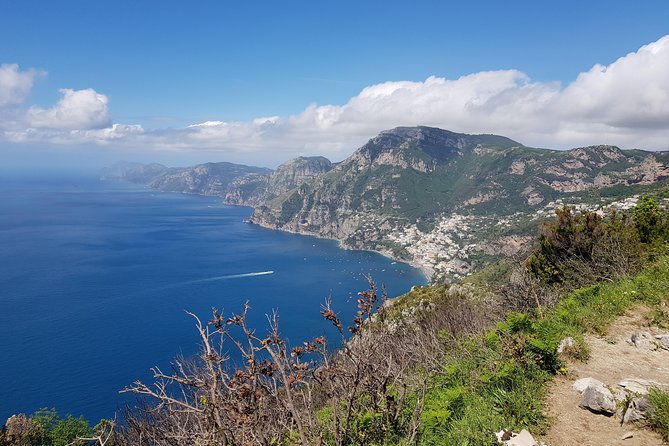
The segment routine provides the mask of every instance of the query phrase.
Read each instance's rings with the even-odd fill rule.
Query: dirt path
[[[578,378],[593,377],[614,388],[624,378],[641,378],[662,383],[669,383],[669,351],[663,350],[650,351],[635,347],[626,342],[633,332],[640,330],[647,331],[653,334],[666,333],[667,330],[660,331],[647,326],[644,321],[647,310],[638,308],[610,325],[606,337],[587,336],[586,340],[591,350],[591,356],[587,363],[570,363],[567,369],[574,372],[568,377],[557,377],[549,389],[547,401],[548,412],[552,422],[552,427],[543,439],[549,446],[601,446],[605,445],[648,446],[665,444],[658,435],[638,425],[630,424],[622,427],[618,418],[595,414],[578,407],[580,395],[572,389],[573,382]],[[623,435],[629,432],[634,433],[632,438],[622,440]]]

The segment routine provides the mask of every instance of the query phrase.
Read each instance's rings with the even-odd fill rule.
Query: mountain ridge
[[[537,212],[556,207],[556,200],[572,198],[579,204],[578,194],[598,195],[599,191],[618,186],[646,186],[658,183],[669,176],[665,154],[640,151],[624,151],[616,147],[604,145],[581,147],[566,151],[530,148],[510,139],[495,135],[466,135],[430,127],[401,127],[383,132],[369,141],[331,171],[272,201],[257,207],[250,221],[269,228],[339,239],[344,247],[375,250],[420,265],[429,276],[433,273],[456,277],[476,269],[474,257],[482,258],[494,251],[507,251],[523,242],[516,236],[528,233],[515,229]],[[617,192],[622,196],[634,191],[628,188]]]
[[[564,150],[531,148],[503,136],[489,134],[471,135],[426,126],[394,128],[381,132],[340,163],[332,163],[324,157],[301,157],[285,162],[274,171],[238,167],[225,169],[226,179],[217,178],[210,168],[208,181],[195,181],[203,165],[174,171],[166,170],[144,184],[159,189],[221,196],[227,204],[254,206],[251,222],[269,228],[339,240],[343,247],[374,250],[421,267],[427,275],[442,279],[457,278],[482,266],[491,257],[521,249],[539,220],[564,203],[594,209],[604,206],[626,206],[624,200],[641,192],[661,186],[669,176],[669,153],[625,150],[609,145],[597,145]],[[140,169],[140,173],[160,171],[156,166]],[[134,172],[134,178],[144,178]]]

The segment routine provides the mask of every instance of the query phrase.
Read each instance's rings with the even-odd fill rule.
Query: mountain
[[[102,171],[102,180],[110,180],[119,179],[147,185],[152,188],[163,191],[219,196],[224,196],[240,178],[257,176],[265,177],[272,173],[271,169],[235,164],[226,162],[208,163],[182,168],[169,168],[159,164],[146,164],[122,162]]]
[[[626,150],[606,145],[583,147],[565,151],[527,147],[506,137],[488,134],[470,135],[424,126],[397,128],[381,132],[343,161],[335,164],[323,157],[300,157],[286,162],[274,170],[228,163],[208,163],[186,168],[170,168],[157,164],[120,163],[106,170],[102,177],[123,179],[145,184],[158,190],[219,196],[227,203],[255,207],[251,222],[274,229],[337,239],[347,248],[375,250],[412,263],[436,279],[456,279],[477,269],[500,256],[514,253],[528,244],[539,222],[565,204],[592,210],[612,206],[622,208],[633,206],[636,195],[663,187],[669,177],[669,153]]]
[[[164,172],[151,180],[148,185],[153,188],[164,191],[199,194],[217,196],[223,196],[236,179],[249,175],[266,175],[270,173],[270,169],[255,167],[224,162],[207,163],[187,168],[174,168]]]
[[[488,256],[514,251],[524,244],[528,227],[564,203],[593,206],[606,204],[662,183],[669,175],[669,154],[622,150],[613,146],[592,146],[565,151],[531,148],[505,137],[493,135],[467,135],[429,127],[400,127],[383,132],[356,151],[353,155],[326,172],[277,197],[257,206],[251,221],[265,227],[338,239],[345,247],[376,250],[419,264],[429,274],[453,277],[467,273]]]
[[[223,197],[226,204],[255,206],[264,203],[298,187],[308,181],[331,170],[333,165],[328,159],[320,156],[299,157],[281,164],[274,172],[270,169],[223,162],[202,164],[190,167],[176,168],[169,168],[160,164],[146,164],[126,162],[119,162],[101,172],[101,179],[106,180],[123,180],[147,185],[152,188],[163,191],[198,194]]]
[[[229,204],[239,204],[253,206],[257,206],[282,195],[323,174],[331,170],[334,166],[327,158],[319,156],[312,157],[299,157],[288,161],[280,165],[275,171],[268,175],[249,175],[237,178],[225,195],[225,201]]]
[[[168,171],[170,169],[163,165],[155,163],[151,164],[145,164],[122,161],[117,163],[110,167],[102,170],[101,175],[101,180],[126,180],[134,183],[147,184],[154,178]]]

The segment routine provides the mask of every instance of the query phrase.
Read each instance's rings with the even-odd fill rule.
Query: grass
[[[669,394],[655,389],[651,389],[649,395],[651,402],[651,407],[647,417],[648,425],[659,433],[665,442],[669,442]]]
[[[583,338],[586,333],[604,334],[607,328],[614,320],[639,303],[658,310],[669,294],[669,257],[663,257],[635,277],[614,283],[596,285],[574,291],[566,296],[542,318],[537,314],[511,313],[493,329],[484,334],[462,339],[448,352],[442,371],[434,376],[430,391],[426,394],[420,445],[492,445],[496,444],[494,433],[502,429],[518,430],[525,428],[536,434],[544,433],[549,426],[543,408],[547,384],[562,367],[562,357],[557,355],[556,348],[561,339],[570,336],[577,341],[565,354],[572,358],[587,359],[589,352]],[[669,441],[669,394],[656,392],[652,395],[653,411],[648,423]],[[434,290],[424,289],[418,293],[423,298],[434,297]]]

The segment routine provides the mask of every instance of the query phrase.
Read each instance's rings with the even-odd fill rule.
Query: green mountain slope
[[[564,151],[530,148],[502,136],[461,134],[430,127],[400,127],[378,135],[333,169],[256,208],[252,221],[266,227],[339,239],[347,247],[379,250],[422,265],[428,273],[437,272],[449,275],[463,274],[475,267],[476,259],[522,244],[522,240],[512,236],[524,234],[523,227],[531,228],[529,221],[566,201],[593,206],[634,194],[662,183],[669,175],[666,154],[640,151],[624,151],[612,146],[593,146]]]

